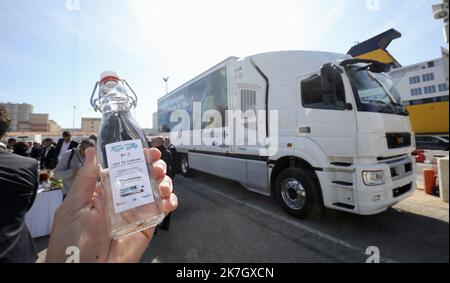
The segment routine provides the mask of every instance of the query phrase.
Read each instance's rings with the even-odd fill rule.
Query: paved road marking
[[[282,215],[280,215],[257,206],[238,199],[229,195],[223,193],[205,185],[186,178],[182,176],[180,176],[183,180],[195,185],[199,187],[202,187],[207,190],[226,199],[233,201],[241,205],[252,209],[264,214],[271,216],[271,217],[289,224],[303,230],[334,243],[355,251],[357,251],[365,255],[365,249],[360,248],[353,245],[343,240],[337,238],[328,234],[322,232],[306,225]],[[381,262],[392,263],[398,263],[397,261],[385,257],[381,257]]]

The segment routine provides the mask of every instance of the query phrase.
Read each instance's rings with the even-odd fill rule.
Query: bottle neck
[[[102,113],[105,113],[113,111],[117,112],[118,111],[125,111],[130,110],[130,106],[127,101],[126,99],[122,99],[118,100],[117,98],[112,100],[108,100],[108,97],[101,100],[106,100],[108,101],[103,101],[101,104],[101,109]]]
[[[112,82],[105,84],[101,85],[100,92],[100,107],[102,112],[119,111],[129,110],[131,108],[128,97],[122,82]]]

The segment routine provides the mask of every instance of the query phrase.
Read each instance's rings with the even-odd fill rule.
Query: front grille
[[[413,165],[412,163],[409,163],[405,164],[405,172],[407,173],[412,171],[413,169]]]
[[[400,178],[407,175],[410,175],[413,169],[413,166],[411,162],[407,163],[405,163],[397,165],[392,165],[394,166],[390,167],[390,171],[392,179],[395,179]]]
[[[411,182],[410,184],[397,188],[393,189],[393,197],[396,198],[410,191],[412,187],[412,186]]]
[[[409,133],[388,133],[386,134],[387,144],[389,149],[393,149],[407,147],[411,146],[411,134]]]

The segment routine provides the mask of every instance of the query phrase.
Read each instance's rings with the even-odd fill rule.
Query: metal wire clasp
[[[101,81],[97,81],[92,92],[90,100],[91,105],[94,111],[97,112],[97,111],[102,112],[101,109],[100,100],[101,98],[99,86]],[[130,86],[126,80],[121,80],[129,89],[133,95],[133,96],[129,95],[127,91],[126,94],[127,103],[130,107],[131,108],[135,108],[137,105],[138,98],[132,87]],[[99,94],[98,92],[98,97],[94,97],[98,88],[99,90]]]

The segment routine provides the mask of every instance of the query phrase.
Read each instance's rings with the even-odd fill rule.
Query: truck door
[[[299,79],[297,84],[300,96],[300,106],[301,111],[298,112],[298,135],[310,138],[324,150],[328,157],[353,157],[357,155],[357,135],[356,117],[355,113],[356,109],[354,105],[350,83],[346,77],[339,75],[336,87],[336,95],[329,96],[322,91],[320,73],[307,76]]]

